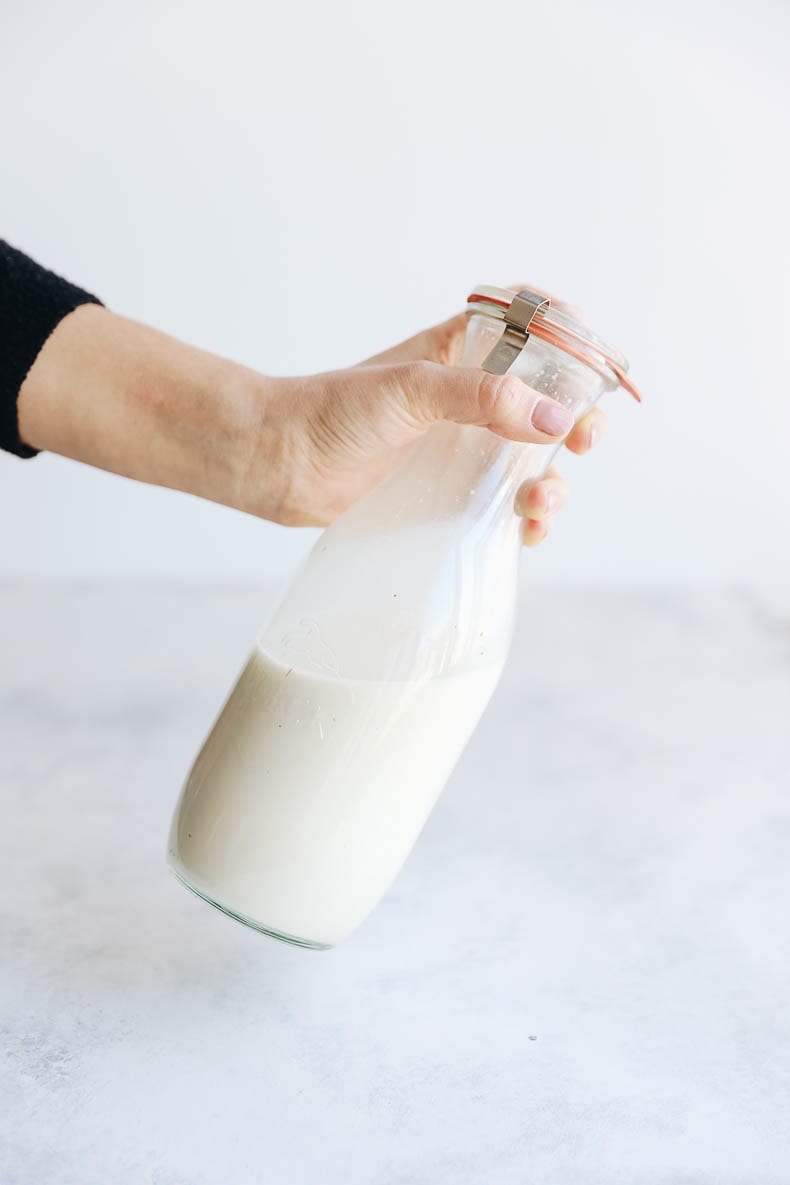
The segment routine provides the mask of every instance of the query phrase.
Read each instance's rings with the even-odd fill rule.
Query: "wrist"
[[[270,486],[277,458],[267,456],[277,445],[268,410],[271,381],[244,367],[191,346],[97,306],[85,304],[66,317],[49,336],[24,383],[19,396],[19,431],[25,443],[142,481],[178,489],[259,514],[278,502],[279,492]]]

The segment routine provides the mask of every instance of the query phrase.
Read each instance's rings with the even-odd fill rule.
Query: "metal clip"
[[[537,312],[546,308],[551,304],[549,299],[529,290],[521,290],[513,299],[504,316],[506,328],[500,339],[482,363],[482,369],[494,374],[505,374],[510,368],[522,352],[529,338],[529,327]]]

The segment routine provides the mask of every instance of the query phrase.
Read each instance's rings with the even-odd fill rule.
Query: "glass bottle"
[[[169,865],[186,886],[231,917],[272,936],[306,947],[328,948],[352,931],[381,898],[405,860],[499,680],[510,644],[516,600],[521,527],[513,503],[521,483],[541,477],[559,446],[510,443],[481,428],[444,423],[433,428],[394,473],[347,510],[322,534],[258,640],[187,778],[171,827]],[[636,395],[623,358],[576,321],[532,293],[480,287],[469,298],[469,317],[462,364],[513,373],[581,416],[606,392],[623,385]]]

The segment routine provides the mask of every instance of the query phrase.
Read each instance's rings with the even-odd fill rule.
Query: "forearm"
[[[50,451],[135,479],[177,489],[260,513],[260,509],[245,504],[249,475],[255,470],[256,502],[275,505],[280,495],[277,488],[277,431],[270,415],[268,380],[246,368],[196,348],[95,305],[83,305],[63,319],[44,344],[21,389],[18,404],[20,437],[33,448]]]

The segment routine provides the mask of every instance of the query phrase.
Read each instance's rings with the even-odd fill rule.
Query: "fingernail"
[[[592,448],[596,444],[600,437],[600,429],[598,424],[594,421],[590,425],[588,437],[588,448]]]
[[[568,409],[550,398],[542,398],[536,404],[533,410],[531,420],[532,426],[538,430],[548,435],[559,437],[566,435],[573,425],[573,415]]]

